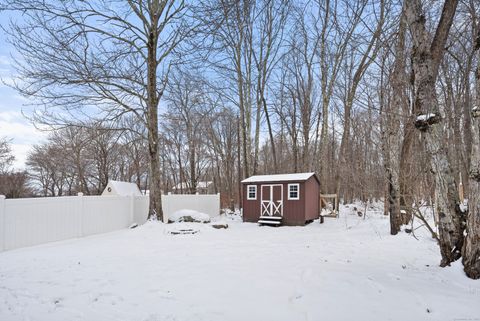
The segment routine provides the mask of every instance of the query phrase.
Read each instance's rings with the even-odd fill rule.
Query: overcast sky
[[[2,30],[0,30],[0,77],[2,81],[0,84],[0,137],[6,137],[11,140],[13,151],[16,158],[15,168],[19,169],[23,169],[27,154],[32,145],[41,142],[47,134],[38,131],[22,114],[22,110],[26,115],[31,114],[32,108],[29,101],[22,97],[15,91],[4,84],[3,82],[10,83],[15,75],[12,65],[11,55],[15,55],[14,49],[6,42],[6,36]],[[4,25],[8,22],[8,18],[4,15],[0,14],[0,24]]]

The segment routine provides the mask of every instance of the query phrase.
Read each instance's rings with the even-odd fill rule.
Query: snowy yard
[[[260,320],[264,321],[295,320],[480,320],[480,282],[467,279],[463,274],[460,263],[444,269],[438,267],[440,258],[436,244],[423,232],[417,231],[418,240],[404,233],[395,237],[389,236],[388,219],[379,214],[369,214],[366,220],[345,211],[339,219],[327,219],[323,225],[315,222],[305,227],[260,227],[255,224],[229,221],[230,229],[217,230],[205,225],[190,223],[166,224],[151,222],[134,229],[0,253],[0,321],[18,320],[63,321],[83,320],[196,321]],[[180,226],[200,226],[200,232],[192,235],[172,235],[167,232]]]

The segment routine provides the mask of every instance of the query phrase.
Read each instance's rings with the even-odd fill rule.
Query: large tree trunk
[[[473,137],[471,164],[469,175],[469,183],[468,212],[465,245],[463,253],[464,272],[471,278],[476,279],[480,279],[480,113],[477,109],[476,113],[477,115],[473,121],[475,129]],[[480,67],[477,73],[477,77],[480,77]],[[480,110],[480,106],[476,108]]]
[[[151,19],[152,19],[150,34],[147,46],[148,54],[147,59],[147,93],[148,97],[147,104],[147,119],[148,141],[148,145],[150,165],[149,169],[150,179],[150,198],[149,217],[156,215],[158,220],[163,220],[163,216],[161,200],[161,181],[160,164],[158,144],[158,107],[159,97],[157,93],[157,48],[158,36],[156,28],[158,17],[154,14]]]
[[[435,209],[438,215],[439,243],[442,257],[441,266],[445,266],[460,258],[463,244],[463,234],[462,213],[460,209],[458,195],[454,178],[448,156],[448,150],[444,143],[443,118],[439,109],[435,86],[438,73],[439,66],[444,54],[446,41],[452,24],[458,2],[457,0],[446,0],[442,12],[433,41],[429,42],[430,36],[426,28],[426,18],[422,8],[421,0],[405,0],[405,13],[412,34],[413,46],[412,58],[415,81],[415,107],[422,115],[416,118],[415,127],[424,134],[425,147],[429,156],[432,171],[435,178]]]
[[[445,266],[461,257],[461,251],[463,244],[464,217],[459,205],[460,203],[454,178],[454,174],[448,161],[447,148],[444,144],[444,134],[441,124],[437,124],[432,126],[425,134],[425,141],[427,152],[430,157],[432,170],[435,176],[435,195],[434,199],[435,205],[435,210],[438,216],[438,224],[440,240],[439,244],[442,256],[441,266]]]
[[[471,278],[476,279],[480,278],[480,53],[476,73],[476,88],[477,102],[476,106],[472,111],[472,120],[473,128],[471,158],[471,162],[469,174],[468,212],[465,245],[463,252],[463,261],[465,273]],[[480,48],[480,30],[477,39],[477,46]]]

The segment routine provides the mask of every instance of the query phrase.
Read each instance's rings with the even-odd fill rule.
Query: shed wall
[[[243,207],[243,221],[246,222],[257,222],[260,216],[260,184],[242,184],[243,198],[242,196],[243,203],[242,201]],[[247,186],[250,186],[248,185],[253,185],[257,186],[257,196],[256,200],[247,200]]]
[[[315,177],[311,177],[310,179],[306,181],[305,186],[306,184],[306,198],[305,215],[306,221],[317,219],[319,216],[320,187]]]
[[[282,225],[305,225],[305,197],[306,193],[305,186],[305,182],[289,182],[284,184],[284,205]],[[300,196],[299,200],[288,200],[288,184],[299,184],[300,192]]]

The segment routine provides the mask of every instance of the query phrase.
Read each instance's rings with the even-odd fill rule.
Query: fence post
[[[79,199],[78,201],[79,203],[78,209],[79,225],[79,236],[77,237],[82,237],[84,236],[83,225],[84,208],[83,199],[83,195],[85,195],[81,192],[78,192],[77,195]]]
[[[6,198],[4,195],[0,195],[0,252],[5,250],[6,234]]]
[[[162,197],[162,205],[163,219],[163,223],[168,223],[168,216],[170,211],[169,206],[169,199],[172,194],[170,193],[172,192],[168,192],[168,195],[161,195],[166,197]]]
[[[129,226],[134,223],[137,223],[139,225],[141,224],[138,222],[134,222],[135,214],[135,197],[133,194],[129,196],[130,204],[130,221]]]

